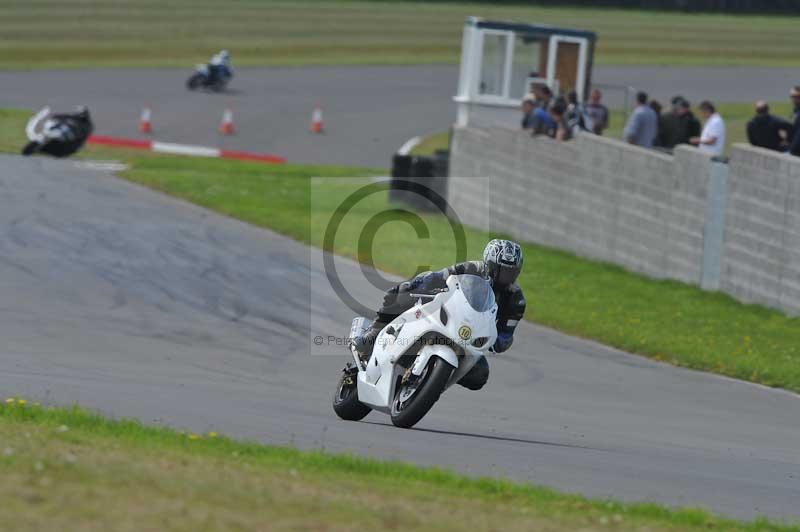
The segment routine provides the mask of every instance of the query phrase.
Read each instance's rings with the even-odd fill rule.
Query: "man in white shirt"
[[[713,104],[708,101],[703,101],[699,106],[700,112],[705,121],[700,137],[694,137],[689,141],[702,151],[711,155],[718,156],[722,156],[725,146],[725,125],[721,116],[717,113]]]

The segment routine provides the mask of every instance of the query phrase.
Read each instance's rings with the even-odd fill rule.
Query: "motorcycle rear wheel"
[[[338,417],[344,420],[353,421],[358,421],[362,419],[371,412],[371,408],[365,405],[358,400],[357,386],[356,383],[357,372],[353,372],[346,369],[343,373],[338,383],[332,402],[333,408]]]
[[[401,384],[397,389],[391,408],[391,420],[394,425],[401,428],[411,428],[425,416],[437,401],[444,390],[454,368],[444,360],[438,357],[432,357],[425,369],[418,379],[414,383]],[[409,386],[416,387],[409,395]]]

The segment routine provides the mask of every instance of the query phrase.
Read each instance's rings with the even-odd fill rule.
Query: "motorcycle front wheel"
[[[372,409],[360,402],[358,398],[356,379],[357,372],[349,371],[349,366],[343,373],[338,383],[332,402],[334,411],[340,419],[351,421],[358,421],[364,418]]]
[[[21,152],[22,155],[27,156],[31,155],[37,152],[40,147],[39,143],[35,141],[31,141],[26,144],[23,148]]]
[[[186,85],[189,90],[194,90],[202,86],[204,77],[203,73],[195,73],[188,79]]]
[[[449,363],[438,357],[432,357],[420,376],[398,386],[391,408],[391,420],[394,425],[401,428],[410,428],[422,419],[434,405],[445,388],[454,368]]]

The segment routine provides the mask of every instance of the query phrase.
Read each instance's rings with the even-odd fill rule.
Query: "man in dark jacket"
[[[659,140],[659,146],[670,149],[679,144],[688,144],[690,139],[701,135],[701,125],[699,121],[692,113],[690,104],[686,99],[681,96],[674,96],[671,101],[672,107],[670,113],[663,115],[663,119],[660,123]]]
[[[776,151],[784,151],[792,128],[791,124],[787,121],[770,114],[768,104],[764,101],[758,101],[755,105],[756,116],[747,123],[747,131],[748,141],[754,146],[760,147]]]
[[[496,239],[489,242],[485,249],[482,261],[470,261],[456,264],[438,271],[421,273],[412,279],[399,284],[387,291],[382,306],[378,309],[376,318],[369,329],[361,337],[354,340],[355,347],[362,358],[367,359],[371,356],[374,345],[381,330],[398,316],[414,306],[415,301],[411,293],[424,293],[445,287],[447,278],[451,275],[476,275],[490,279],[498,307],[497,316],[497,327],[498,337],[493,349],[497,353],[503,352],[511,347],[516,326],[524,315],[526,304],[522,290],[515,282],[521,270],[523,261],[521,248],[516,242]],[[488,362],[483,357],[458,383],[471,390],[479,390],[487,382],[489,374]]]
[[[796,156],[800,156],[800,85],[793,88],[790,94],[794,107],[791,137],[789,143],[789,153]]]

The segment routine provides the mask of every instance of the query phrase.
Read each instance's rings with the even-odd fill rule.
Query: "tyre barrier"
[[[398,154],[393,155],[390,189],[389,194],[389,201],[393,203],[399,203],[421,212],[447,212],[446,198],[447,194],[448,162],[449,153],[445,150],[439,150],[433,157]]]

